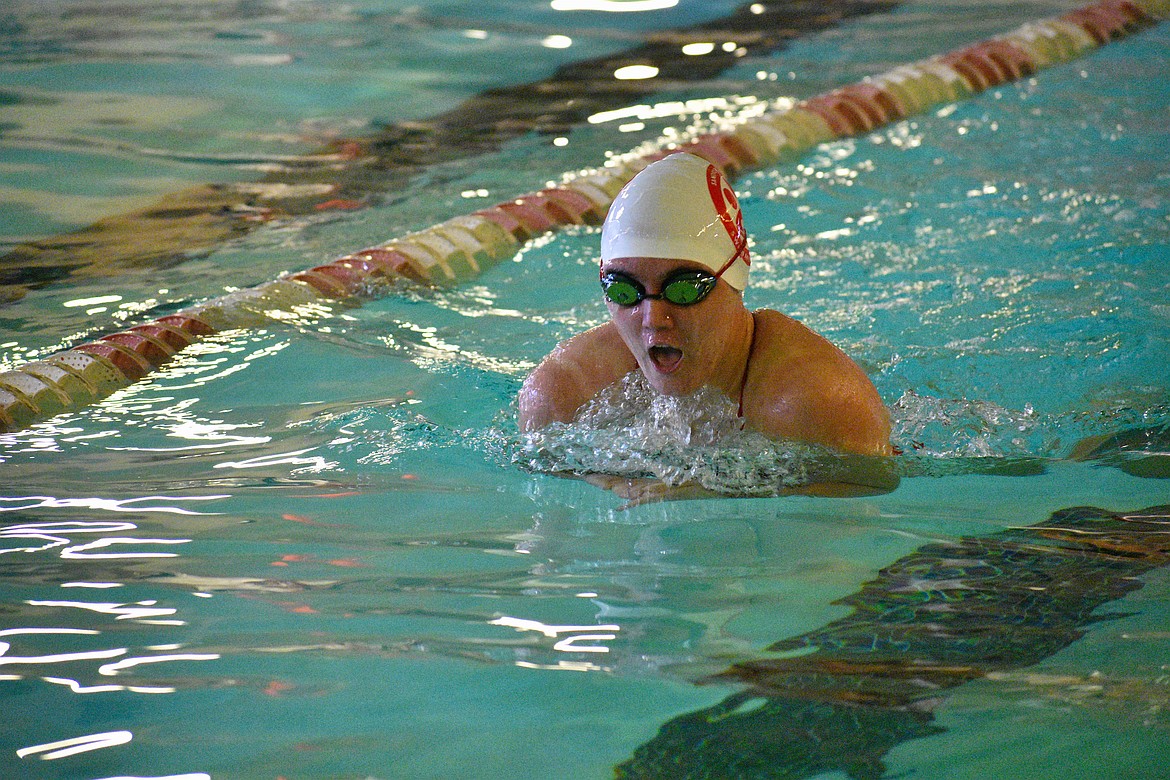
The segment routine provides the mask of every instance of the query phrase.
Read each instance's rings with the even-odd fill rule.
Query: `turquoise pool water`
[[[780,308],[823,333],[859,360],[893,410],[904,478],[893,494],[863,499],[752,498],[621,507],[621,501],[580,482],[531,473],[519,463],[512,399],[526,371],[560,339],[603,320],[593,269],[597,231],[581,227],[531,242],[515,259],[460,287],[434,292],[407,287],[329,316],[218,335],[191,348],[157,374],[93,407],[0,439],[0,689],[7,723],[0,734],[0,776],[36,778],[588,778],[608,776],[673,719],[723,702],[743,684],[695,682],[850,614],[840,603],[891,564],[930,544],[990,537],[1080,505],[1124,513],[1170,502],[1164,461],[1169,421],[1170,314],[1167,26],[1162,25],[1034,77],[738,180],[756,258],[748,305]],[[646,29],[691,24],[736,4],[680,5],[661,16],[553,11],[546,3],[304,4],[155,4],[117,25],[87,5],[18,6],[4,28],[2,127],[3,233],[8,244],[78,226],[193,182],[249,179],[268,156],[301,153],[329,136],[433,115],[486,88],[542,78],[557,64],[627,47]],[[575,128],[563,144],[526,136],[497,151],[437,166],[375,206],[281,223],[171,268],[49,284],[0,309],[0,360],[13,366],[94,334],[316,263],[505,198],[726,109],[750,111],[757,101],[802,97],[1074,7],[1058,2],[983,6],[922,2],[854,20],[733,68],[716,83],[670,90],[635,115]],[[941,691],[929,707],[936,733],[879,750],[887,776],[966,778],[1159,778],[1169,762],[1168,569],[1153,567],[1123,599],[1098,599],[1101,620],[1042,661]],[[851,754],[896,728],[881,710],[824,765],[794,755],[775,777],[879,777]],[[1086,461],[1070,458],[1078,441],[1139,431]],[[681,118],[666,105],[681,98],[704,102]],[[552,34],[573,39],[567,50],[548,46]],[[1025,577],[1005,567],[1005,585]]]

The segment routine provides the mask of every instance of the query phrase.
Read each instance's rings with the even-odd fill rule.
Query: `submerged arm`
[[[879,495],[891,492],[897,488],[900,481],[895,462],[890,457],[860,456],[844,455],[835,460],[822,476],[815,475],[807,485],[777,488],[775,496],[811,496],[831,498],[846,498]],[[715,490],[694,482],[672,485],[655,478],[630,478],[607,474],[586,474],[581,477],[594,486],[611,491],[628,502],[622,508],[660,501],[687,500],[724,497],[731,498],[738,495]],[[759,493],[752,492],[737,497],[760,497]]]

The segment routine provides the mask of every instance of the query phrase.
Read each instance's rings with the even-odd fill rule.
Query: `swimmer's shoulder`
[[[797,320],[774,310],[761,309],[753,312],[754,329],[752,356],[754,361],[757,357],[765,358],[759,365],[767,367],[770,371],[795,372],[806,369],[809,360],[819,364],[837,365],[852,362],[846,355],[825,338]]]
[[[533,371],[525,381],[519,395],[519,423],[522,430],[535,430],[554,422],[570,422],[581,407],[603,389],[617,381],[636,368],[636,362],[611,322],[576,335],[558,345]]]
[[[752,369],[748,379],[745,409],[753,426],[772,435],[823,444],[845,451],[867,454],[888,454],[890,425],[888,412],[872,383],[862,369],[842,351],[822,336],[793,318],[771,310],[761,310],[754,313],[756,327],[752,353]]]
[[[583,384],[598,384],[598,390],[623,377],[637,367],[636,361],[624,343],[615,325],[611,321],[575,335],[558,345],[542,363],[581,375]]]

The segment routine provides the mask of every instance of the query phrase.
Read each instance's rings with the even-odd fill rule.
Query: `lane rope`
[[[946,103],[961,100],[1069,60],[1170,17],[1170,0],[1102,0],[1064,14],[1024,24],[1014,30],[955,51],[914,62],[735,124],[647,154],[625,157],[585,174],[565,176],[562,184],[532,192],[247,289],[234,292],[70,348],[0,374],[0,433],[17,431],[54,416],[88,406],[146,377],[190,344],[220,331],[263,326],[308,310],[319,314],[324,303],[355,304],[390,287],[385,283],[403,279],[427,286],[444,286],[468,280],[516,254],[529,239],[571,225],[598,225],[624,183],[651,162],[677,150],[692,151],[716,165],[731,179],[747,170],[765,168],[797,157],[822,142],[864,134]]]

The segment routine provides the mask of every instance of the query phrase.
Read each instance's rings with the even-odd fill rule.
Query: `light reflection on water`
[[[123,591],[150,570],[109,568],[113,566],[150,566],[179,559],[179,549],[193,542],[191,538],[130,535],[148,518],[202,518],[216,515],[188,507],[191,503],[216,502],[230,497],[225,494],[203,496],[67,497],[37,495],[0,497],[0,510],[25,520],[0,526],[0,560],[8,593],[36,593],[8,606],[7,626],[25,619],[33,625],[0,629],[0,666],[22,672],[9,680],[39,679],[78,694],[102,694],[120,691],[149,694],[174,693],[174,685],[97,682],[144,664],[216,660],[219,654],[195,653],[159,653],[148,639],[142,655],[123,644],[128,639],[124,631],[113,629],[117,624],[132,624],[157,630],[187,626],[178,606],[152,598],[118,601],[50,597],[52,584],[67,590]],[[104,513],[131,516],[133,520],[27,520],[41,512],[55,517]],[[88,574],[122,575],[115,579],[77,579]],[[42,757],[64,757],[74,753],[59,751]],[[80,662],[100,662],[84,671]],[[116,647],[103,638],[108,632]],[[51,671],[59,665],[64,673]]]
[[[17,751],[17,757],[24,758],[33,755],[41,754],[40,758],[47,760],[63,758],[93,750],[121,745],[130,741],[134,737],[130,731],[119,731],[90,735],[39,745],[23,748]]]
[[[139,502],[161,500],[178,502],[215,500],[228,497],[223,495],[217,496],[178,497],[174,496],[148,496],[119,499],[96,497],[81,497],[63,498],[35,495],[33,496],[0,497],[0,511],[22,511],[41,508],[77,508],[116,512],[153,512],[186,515],[200,515],[204,513],[177,506],[158,504],[140,507]],[[83,532],[91,525],[84,523],[76,523],[76,530]],[[63,523],[65,531],[73,523]],[[99,524],[96,532],[103,530]],[[35,530],[39,527],[34,525],[29,527]],[[133,528],[133,524],[126,524],[126,527]],[[15,529],[24,529],[16,525]]]
[[[373,756],[368,774],[406,762],[421,777],[467,743],[477,749],[474,767],[577,744],[576,734],[538,729],[603,730],[600,766],[615,761],[668,713],[684,711],[710,694],[676,684],[841,615],[834,600],[853,592],[878,569],[928,541],[1036,522],[1063,502],[1152,503],[1161,483],[1062,461],[1076,439],[1132,425],[1165,426],[1164,337],[1149,329],[1170,311],[1149,247],[1165,235],[1165,195],[1143,191],[1140,176],[1088,182],[1046,161],[1038,181],[1020,164],[968,159],[973,144],[1046,135],[1007,128],[1014,93],[972,110],[957,106],[867,137],[821,147],[796,166],[780,166],[743,179],[757,240],[752,300],[799,316],[846,347],[869,371],[892,407],[909,479],[889,498],[836,504],[759,500],[660,505],[627,512],[585,484],[526,474],[507,459],[515,431],[511,399],[524,372],[559,339],[603,320],[596,298],[595,231],[584,229],[528,245],[520,262],[493,269],[484,284],[433,293],[408,290],[314,326],[304,320],[201,341],[152,378],[89,410],[5,438],[0,556],[6,600],[0,682],[61,717],[21,720],[21,760],[67,759],[136,748],[203,761],[173,735],[224,747],[220,766],[269,777],[311,764],[325,777],[340,770],[319,755]],[[1130,699],[1095,703],[1098,722],[1117,728],[1107,709],[1158,705],[1162,603],[1132,606],[1124,643],[1105,624],[1086,638],[1103,652],[1053,662],[1077,674],[1127,652],[1135,669]],[[1050,715],[1056,699],[1027,688],[1018,696],[990,693],[982,711]],[[1041,460],[1049,474],[1005,481],[980,474],[985,465]],[[123,741],[160,712],[172,744]],[[322,234],[286,232],[300,266]],[[629,119],[662,120],[663,105],[629,108]],[[1025,86],[1017,99],[1029,107],[1049,86]],[[374,208],[364,219],[394,224],[399,212]],[[267,254],[272,237],[235,251]]]

